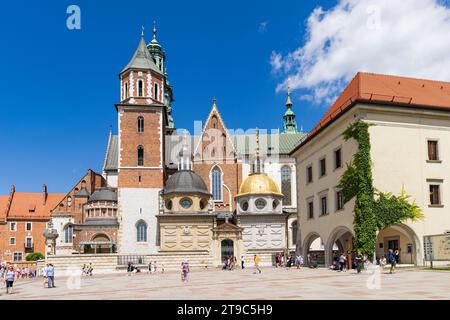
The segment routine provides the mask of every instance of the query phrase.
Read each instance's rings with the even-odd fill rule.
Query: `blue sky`
[[[113,104],[119,100],[119,83],[118,74],[131,57],[139,41],[141,25],[146,26],[146,40],[151,41],[152,20],[157,20],[159,40],[166,50],[168,71],[175,95],[174,114],[177,127],[192,129],[194,120],[203,120],[207,117],[213,96],[217,97],[219,107],[229,128],[281,128],[285,97],[283,93],[276,93],[277,76],[272,73],[269,61],[272,50],[291,50],[302,38],[303,22],[317,1],[278,1],[275,7],[271,1],[181,1],[176,4],[171,1],[129,1],[123,2],[92,1],[78,1],[8,2],[2,5],[0,24],[2,32],[1,69],[3,75],[0,79],[3,112],[0,121],[0,194],[8,193],[11,183],[15,184],[18,191],[40,191],[43,183],[47,184],[50,192],[66,192],[88,169],[101,170],[110,125],[116,130],[116,112]],[[75,3],[81,8],[81,30],[68,30],[66,26],[66,8]],[[301,124],[309,129],[319,114],[310,117],[308,107],[296,101],[295,107]]]
[[[206,120],[214,95],[228,128],[281,128],[285,97],[284,85],[288,77],[292,78],[294,105],[298,123],[307,131],[313,128],[343,85],[358,71],[382,72],[449,80],[450,52],[448,8],[432,6],[438,0],[409,0],[410,7],[400,0],[268,1],[113,1],[5,1],[0,14],[1,45],[0,55],[2,114],[0,118],[0,194],[6,194],[14,182],[18,191],[40,191],[44,182],[51,192],[66,192],[90,168],[101,171],[110,125],[115,133],[117,124],[114,105],[119,99],[119,83],[118,74],[130,59],[138,43],[142,24],[146,29],[146,40],[151,41],[152,20],[158,21],[158,39],[167,53],[167,67],[175,95],[174,116],[177,127],[192,130],[194,120]],[[81,10],[81,30],[67,30],[67,6],[77,4]],[[342,61],[342,50],[347,50],[346,45],[361,52]],[[380,41],[380,45],[367,46],[364,41]],[[395,55],[399,57],[395,62],[390,59]],[[449,3],[439,1],[441,7]],[[405,25],[410,32],[402,32]],[[413,51],[408,45],[414,43]]]

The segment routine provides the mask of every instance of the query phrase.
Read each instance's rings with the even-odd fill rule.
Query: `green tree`
[[[42,253],[38,252],[33,252],[35,253],[31,253],[26,256],[26,261],[35,261],[40,260],[45,258],[45,257]]]

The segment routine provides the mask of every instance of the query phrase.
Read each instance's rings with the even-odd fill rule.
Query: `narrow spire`
[[[292,109],[293,104],[291,98],[291,90],[290,85],[288,82],[288,87],[286,104],[285,104],[287,109],[284,115],[284,133],[297,133],[297,126],[295,118],[296,118],[294,111]]]
[[[291,100],[291,92],[290,85],[288,85],[288,90],[287,94],[286,107],[291,108],[293,104]]]
[[[217,107],[217,104],[216,106],[217,101],[216,97],[213,97],[213,107]]]
[[[143,26],[141,26],[141,37],[145,37],[144,36],[145,27]]]
[[[156,22],[154,19],[153,26],[153,39],[156,40],[157,30],[156,26]]]
[[[259,130],[260,129],[256,128],[256,169],[254,173],[261,173],[261,169],[260,152],[260,141]]]

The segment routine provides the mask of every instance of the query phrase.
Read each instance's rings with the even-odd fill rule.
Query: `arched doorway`
[[[314,266],[315,263],[320,266],[325,266],[325,254],[324,247],[325,249],[324,243],[322,239],[318,233],[313,232],[313,233],[308,234],[303,242],[303,253],[305,266],[311,266],[311,262]],[[309,257],[310,262],[308,262],[308,255]]]
[[[383,256],[387,257],[389,249],[395,250],[399,250],[398,263],[403,264],[412,264],[417,265],[420,260],[421,262],[420,251],[420,243],[419,239],[413,230],[409,226],[402,224],[397,224],[379,231],[377,238],[377,243],[376,258],[378,259]]]
[[[226,239],[221,241],[221,257],[222,261],[224,261],[229,257],[233,257],[234,255],[234,243],[233,241],[229,239]]]
[[[342,253],[345,253],[347,257],[348,268],[352,268],[352,255],[354,235],[352,230],[347,227],[339,226],[332,231],[329,237],[325,247],[325,261],[327,265],[331,265],[335,259],[336,261]]]

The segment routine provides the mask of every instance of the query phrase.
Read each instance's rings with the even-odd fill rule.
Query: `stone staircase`
[[[156,262],[158,273],[164,267],[164,271],[180,271],[182,262],[186,260],[188,261],[191,269],[207,269],[214,268],[213,259],[209,252],[186,252],[181,254],[167,253],[161,253],[149,255],[131,255],[109,254],[99,254],[95,255],[87,254],[78,254],[55,256],[49,256],[47,259],[38,261],[37,264],[38,275],[40,275],[42,269],[46,263],[50,263],[54,265],[56,273],[60,276],[72,276],[81,272],[82,266],[92,264],[94,274],[122,273],[126,272],[127,266],[127,261],[130,261],[143,272],[147,272],[149,262]]]

